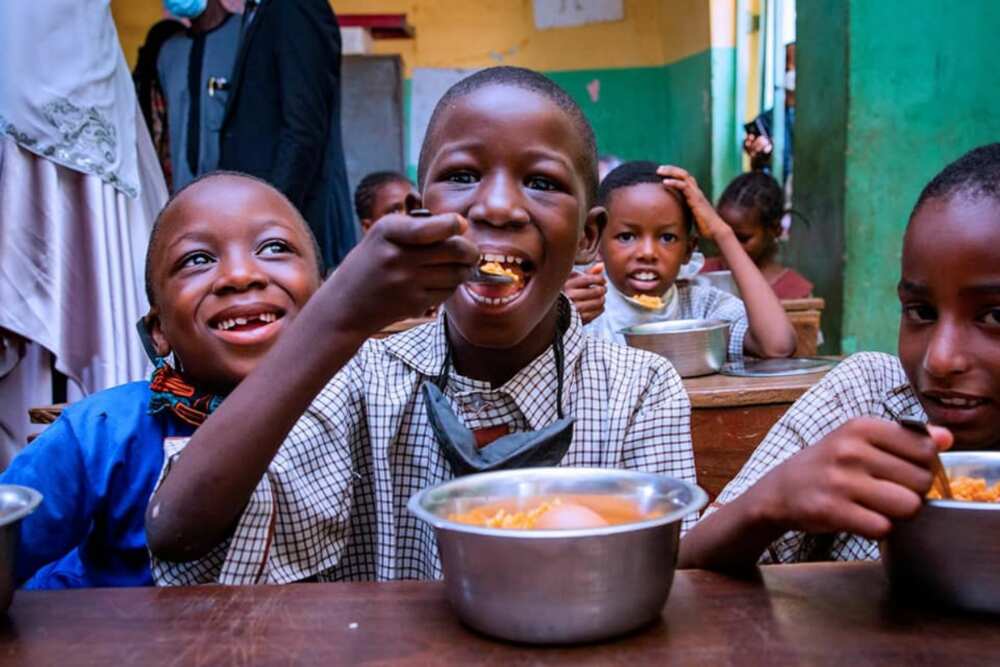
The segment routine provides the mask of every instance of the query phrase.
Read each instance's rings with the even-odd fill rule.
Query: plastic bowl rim
[[[475,535],[515,539],[532,540],[560,538],[564,539],[601,536],[640,531],[680,521],[687,516],[704,508],[708,501],[708,494],[698,485],[666,475],[629,470],[581,467],[541,467],[489,472],[456,478],[425,488],[412,495],[407,504],[407,508],[411,513],[437,530],[446,530]],[[683,506],[653,519],[597,528],[534,530],[483,527],[451,521],[432,513],[421,506],[422,499],[430,493],[459,482],[481,475],[516,477],[528,472],[537,473],[554,473],[566,477],[581,473],[595,476],[599,473],[612,472],[616,475],[669,479],[689,491],[693,496],[691,501]]]

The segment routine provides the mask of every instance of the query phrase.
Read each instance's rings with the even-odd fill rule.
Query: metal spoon
[[[516,282],[511,276],[486,273],[482,272],[478,265],[474,269],[467,282],[473,282],[485,284],[506,285]],[[433,213],[429,210],[424,208],[410,210],[409,215],[412,217],[430,217]]]
[[[935,452],[932,464],[932,470],[934,477],[932,485],[932,489],[936,488],[938,492],[943,499],[953,499],[948,476],[937,452]],[[899,417],[898,421],[901,425],[910,430],[923,435],[929,436],[930,434],[925,422],[917,418],[909,416]]]

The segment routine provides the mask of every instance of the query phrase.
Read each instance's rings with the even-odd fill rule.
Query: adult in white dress
[[[133,326],[148,307],[144,290],[144,256],[153,219],[167,198],[163,177],[141,116],[111,14],[110,0],[0,0],[0,8],[0,174],[0,470],[25,442],[28,427],[27,408],[52,402],[51,367],[67,376],[71,398],[144,377],[149,367]]]

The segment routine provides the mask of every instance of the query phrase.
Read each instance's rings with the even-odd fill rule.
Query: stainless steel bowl
[[[35,510],[43,498],[37,490],[22,486],[0,484],[0,611],[6,611],[12,601],[15,589],[14,570],[14,561],[19,532],[20,521]]]
[[[929,500],[914,519],[896,522],[889,536],[882,544],[882,558],[894,588],[905,594],[915,594],[969,610],[1000,613],[1000,503],[985,503],[950,500]],[[941,454],[942,462],[951,477],[962,476],[985,478],[990,485],[1000,481],[1000,452],[955,452]]]
[[[708,495],[695,485],[664,476],[631,471],[568,467],[564,468],[535,468],[478,474],[460,478],[421,491],[409,500],[409,510],[435,528],[449,601],[465,624],[486,634],[513,641],[545,644],[596,641],[629,631],[660,617],[673,579],[682,518],[703,508]],[[606,495],[627,498],[644,513],[663,512],[658,518],[632,523],[580,530],[519,530],[483,528],[450,521],[446,517],[489,503],[513,499],[529,502],[533,497],[559,495]]]
[[[669,359],[681,377],[692,377],[717,373],[725,362],[727,357],[730,323],[722,320],[674,320],[637,325],[621,331],[630,346],[657,353]]]
[[[693,277],[692,281],[697,284],[707,285],[719,289],[735,296],[741,298],[740,292],[731,271],[727,270],[720,270],[700,273]]]

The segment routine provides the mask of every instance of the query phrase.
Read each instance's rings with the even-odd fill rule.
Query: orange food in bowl
[[[957,500],[980,502],[1000,502],[1000,481],[989,487],[985,479],[962,476],[949,479],[952,496]],[[933,488],[926,496],[931,499],[940,499],[941,495]]]
[[[630,500],[619,497],[596,496],[564,496],[549,498],[536,498],[518,502],[510,501],[484,504],[467,511],[449,514],[447,520],[480,527],[526,530],[567,530],[593,528],[641,521],[657,517],[661,513],[644,513]]]

